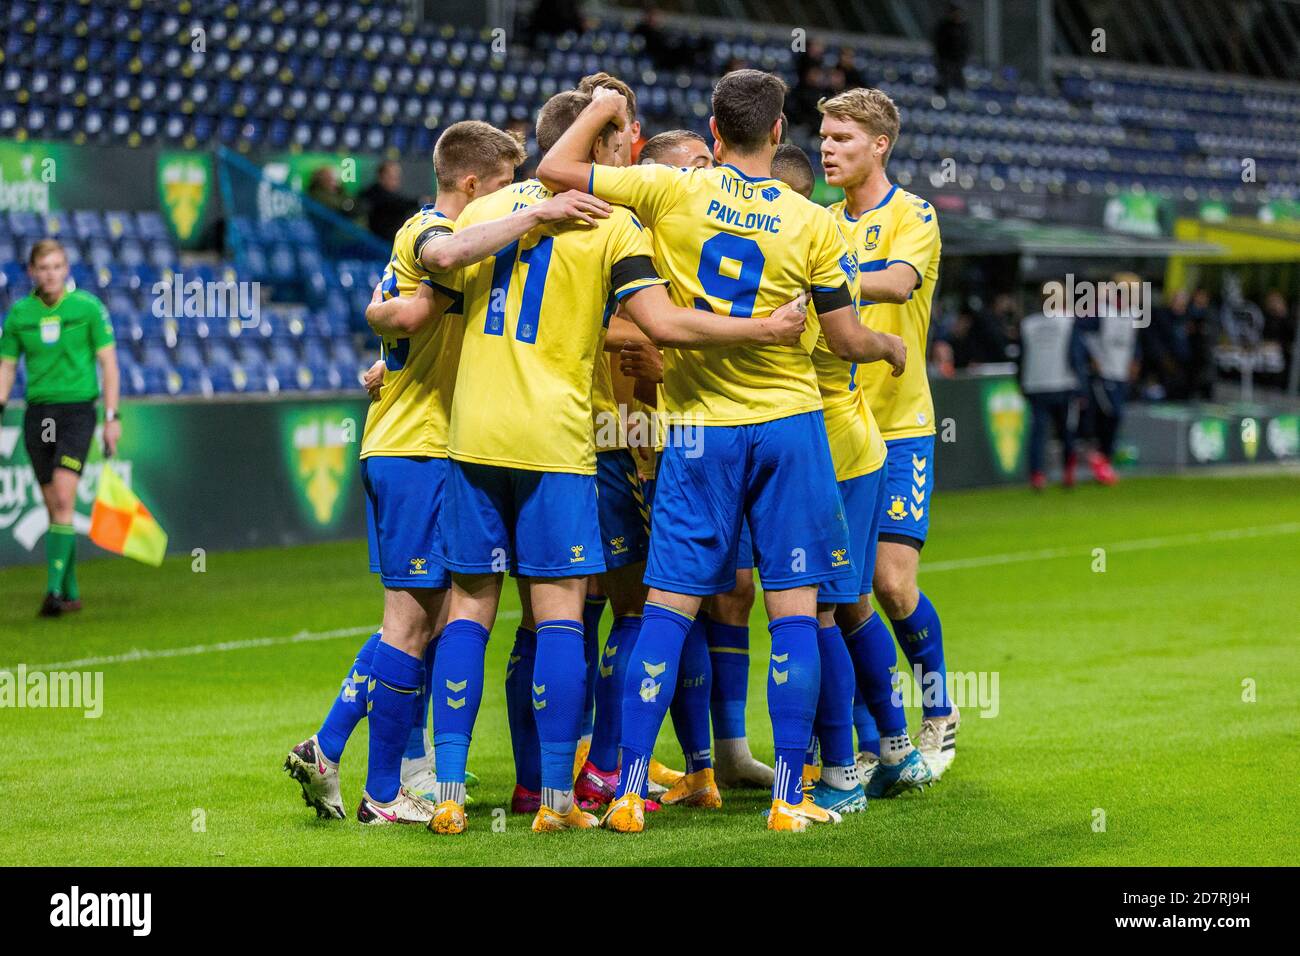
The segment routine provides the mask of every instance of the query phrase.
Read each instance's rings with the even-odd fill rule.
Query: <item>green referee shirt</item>
[[[75,290],[67,293],[52,306],[48,306],[33,292],[13,304],[0,331],[0,358],[17,361],[20,355],[26,358],[28,404],[61,403],[94,401],[99,393],[95,354],[102,348],[115,342],[107,309],[98,298],[84,291]]]

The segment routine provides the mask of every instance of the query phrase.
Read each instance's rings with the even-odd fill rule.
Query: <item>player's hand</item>
[[[619,130],[623,129],[628,124],[627,101],[624,95],[615,90],[604,87],[596,87],[592,92],[592,104],[601,108],[609,114],[611,120]]]
[[[114,457],[116,454],[121,435],[121,423],[118,419],[107,423],[103,426],[102,437],[105,457],[110,458]]]
[[[633,341],[626,344],[619,350],[620,370],[623,374],[641,381],[656,383],[663,382],[663,357],[659,350],[650,342]]]
[[[808,294],[804,292],[792,300],[784,304],[768,316],[765,321],[772,337],[771,344],[784,345],[794,345],[798,343],[805,329]]]
[[[892,367],[892,377],[899,377],[903,372],[906,364],[907,352],[906,344],[899,336],[887,333],[881,333],[886,342],[887,348],[885,359]]]
[[[363,374],[362,381],[372,401],[379,401],[386,365],[383,360],[378,360]]]
[[[612,209],[610,204],[587,193],[579,190],[570,190],[559,194],[533,207],[537,220],[542,223],[572,220],[580,220],[592,226],[596,225],[596,220],[608,218]]]
[[[382,280],[376,284],[373,290],[370,304],[375,305],[381,304],[384,301],[382,291]]]

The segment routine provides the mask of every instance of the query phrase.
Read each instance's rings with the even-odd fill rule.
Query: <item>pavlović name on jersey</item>
[[[714,218],[725,225],[748,230],[779,233],[781,223],[780,216],[752,211],[742,212],[716,200],[711,200],[706,211],[707,216]]]

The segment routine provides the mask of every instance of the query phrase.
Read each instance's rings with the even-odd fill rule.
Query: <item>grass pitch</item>
[[[0,709],[0,841],[7,865],[493,864],[1204,865],[1296,864],[1300,854],[1294,811],[1300,766],[1300,496],[1295,472],[1265,476],[1129,479],[1113,490],[1090,486],[1035,496],[1021,489],[939,494],[921,581],[942,615],[950,671],[997,672],[997,717],[965,708],[956,763],[940,785],[923,794],[875,803],[840,826],[793,837],[763,830],[764,794],[726,792],[721,812],[664,809],[638,838],[600,832],[534,837],[524,817],[507,817],[497,833],[492,812],[508,801],[513,777],[501,686],[518,610],[510,587],[489,649],[488,685],[469,764],[481,777],[468,836],[453,841],[413,828],[362,829],[355,821],[318,821],[280,768],[287,748],[315,730],[358,645],[380,617],[380,586],[365,570],[365,543],[209,555],[205,574],[179,556],[156,570],[118,559],[85,561],[79,569],[87,610],[59,621],[35,620],[45,569],[32,567],[0,571],[0,667],[54,665],[103,673],[103,714],[97,720],[59,709]],[[754,613],[749,733],[757,754],[772,756],[764,696],[765,617]],[[353,811],[362,785],[367,740],[363,721],[343,758],[344,796]],[[657,751],[671,766],[682,762],[668,726]]]

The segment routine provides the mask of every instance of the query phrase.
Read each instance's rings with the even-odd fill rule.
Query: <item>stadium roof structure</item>
[[[1179,255],[1216,255],[1222,252],[1221,246],[1211,242],[1172,238],[1139,236],[1104,230],[1010,218],[991,219],[948,213],[944,216],[942,232],[945,255],[1019,255],[1110,258],[1161,258]]]

